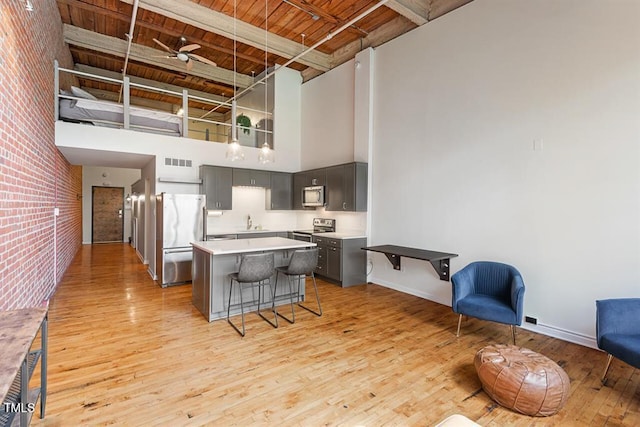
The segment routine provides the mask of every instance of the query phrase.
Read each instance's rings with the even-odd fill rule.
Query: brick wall
[[[82,167],[70,165],[57,149],[54,142],[53,91],[53,62],[56,58],[63,67],[72,67],[69,49],[62,43],[62,24],[55,0],[32,0],[34,12],[25,11],[25,0],[1,0],[0,5],[0,110],[0,310],[34,306],[50,296],[81,244],[81,200],[76,196],[82,193]],[[60,217],[54,218],[54,207],[60,208]]]

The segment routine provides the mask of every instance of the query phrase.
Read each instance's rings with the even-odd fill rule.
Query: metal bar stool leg
[[[243,306],[242,287],[238,281],[238,285],[240,292],[240,301],[242,321],[242,331],[230,320],[230,313],[231,299],[234,279],[231,279],[229,295],[228,307],[227,312],[227,321],[243,338],[245,335],[245,322]]]
[[[317,308],[318,311],[304,305],[300,302],[298,302],[298,305],[308,311],[318,316],[322,316],[322,308],[320,302],[317,286],[314,273],[312,272],[311,271],[311,276],[315,293],[316,300],[318,309]],[[299,276],[298,287],[298,299],[299,301],[300,287],[300,278]],[[306,277],[303,274],[302,277]]]
[[[278,314],[274,304],[272,302],[272,309],[274,313],[274,320],[273,322],[269,319],[263,315],[260,309],[262,297],[262,290],[263,286],[266,286],[263,284],[259,284],[258,291],[259,291],[258,296],[258,303],[257,314],[263,319],[269,323],[272,327],[277,328],[278,326]],[[271,288],[270,280],[269,278],[268,286]]]
[[[289,289],[290,302],[291,312],[292,313],[291,318],[288,318],[281,313],[276,313],[281,317],[287,321],[292,324],[295,323],[295,315],[293,301],[293,289],[291,283],[291,277],[288,275],[286,275],[288,283]],[[275,308],[275,294],[277,290],[278,280],[280,273],[279,270],[276,274],[276,283],[274,293],[274,300],[273,298],[274,310]]]

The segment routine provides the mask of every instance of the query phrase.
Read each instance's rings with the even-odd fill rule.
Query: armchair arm
[[[523,307],[525,288],[524,282],[522,276],[518,273],[513,275],[511,283],[511,300],[512,308],[516,314],[517,324],[519,327],[522,321],[523,315]]]
[[[618,299],[596,300],[596,330],[598,346],[600,346],[602,336],[609,333],[622,334],[640,334],[640,328],[638,321],[640,318],[640,298],[622,298]]]
[[[452,308],[455,313],[458,313],[458,302],[468,295],[474,293],[475,269],[473,265],[469,265],[456,273],[451,277],[452,285]]]

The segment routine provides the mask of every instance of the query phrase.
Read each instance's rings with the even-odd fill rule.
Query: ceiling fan
[[[214,62],[192,52],[202,47],[198,44],[191,44],[185,45],[186,41],[186,38],[182,37],[180,38],[182,45],[178,50],[172,49],[155,38],[152,40],[159,45],[170,54],[165,57],[170,58],[174,58],[178,59],[186,64],[186,68],[188,71],[192,69],[194,60],[200,62],[216,67],[218,65]]]

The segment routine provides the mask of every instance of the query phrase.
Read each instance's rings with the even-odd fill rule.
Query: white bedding
[[[123,104],[106,101],[99,101],[87,99],[70,99],[60,98],[59,114],[61,119],[66,119],[92,123],[97,126],[102,126],[120,128],[124,126]],[[180,136],[182,132],[182,118],[170,113],[131,106],[130,111],[130,128],[134,130]]]

